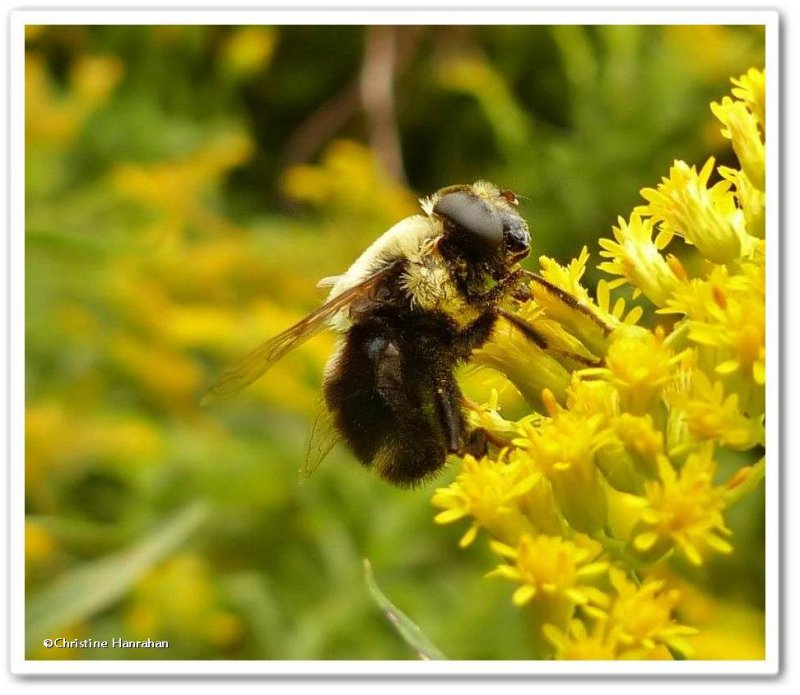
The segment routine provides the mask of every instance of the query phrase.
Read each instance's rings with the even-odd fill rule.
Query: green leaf
[[[66,573],[35,595],[26,604],[26,643],[30,647],[54,632],[91,617],[120,599],[140,577],[157,563],[183,544],[207,518],[208,510],[203,503],[195,503],[185,508],[152,534],[128,549],[82,565]]]
[[[366,582],[371,595],[407,644],[415,650],[421,659],[428,660],[446,660],[447,658],[440,650],[433,645],[416,624],[412,621],[389,600],[377,586],[369,561],[365,559],[364,564]]]

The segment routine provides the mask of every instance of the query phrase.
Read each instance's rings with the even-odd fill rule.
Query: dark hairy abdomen
[[[483,344],[490,334],[496,318],[495,310],[489,310],[468,329],[459,332],[454,321],[441,313],[412,310],[408,307],[386,306],[359,320],[346,334],[343,348],[328,373],[324,389],[326,402],[336,426],[359,461],[366,466],[376,466],[379,474],[390,482],[405,487],[415,485],[435,473],[444,463],[447,453],[458,450],[466,437],[466,423],[462,411],[463,398],[454,376],[456,365],[467,360],[471,351]]]

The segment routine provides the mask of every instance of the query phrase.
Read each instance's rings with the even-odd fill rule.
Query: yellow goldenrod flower
[[[636,288],[636,293],[641,292],[657,306],[664,306],[676,286],[685,275],[676,258],[670,265],[661,253],[670,240],[671,234],[659,233],[654,240],[655,225],[654,221],[633,212],[628,223],[620,216],[617,226],[612,229],[616,241],[601,238],[599,243],[603,249],[599,254],[611,260],[599,264],[599,268],[611,274],[620,276]]]
[[[700,565],[707,548],[722,553],[732,553],[732,545],[722,536],[730,536],[730,531],[725,525],[722,513],[725,507],[724,488],[714,487],[713,478],[716,464],[713,458],[713,444],[709,444],[689,456],[680,471],[676,471],[666,457],[661,457],[659,462],[660,480],[645,482],[645,492],[647,503],[642,512],[640,524],[634,529],[631,541],[631,550],[645,561],[654,561],[675,547],[693,564]]]
[[[465,547],[473,542],[480,528],[484,528],[497,537],[513,542],[522,532],[531,528],[530,522],[519,512],[518,501],[534,486],[541,474],[534,470],[525,468],[518,462],[509,462],[503,455],[497,459],[485,458],[478,460],[468,455],[464,458],[462,471],[450,486],[438,489],[432,499],[432,504],[444,510],[435,517],[436,523],[446,524],[471,515],[474,521],[460,542],[461,547]]]
[[[564,399],[570,378],[569,371],[556,356],[534,344],[515,327],[505,322],[498,322],[491,340],[473,354],[474,364],[497,370],[506,376],[520,392],[529,404],[540,409],[543,405],[541,398],[542,391],[549,388],[560,401]],[[539,325],[533,321],[534,326]]]
[[[487,575],[512,581],[518,585],[512,596],[513,603],[518,606],[525,606],[540,625],[549,624],[565,628],[575,606],[580,606],[587,615],[604,616],[603,610],[608,604],[608,596],[594,584],[608,571],[608,563],[604,561],[595,561],[590,550],[557,536],[539,535],[534,537],[524,533],[515,548],[498,542],[491,542],[491,548],[506,560]],[[548,643],[544,635],[537,635],[535,639],[540,649]]]
[[[691,391],[676,393],[672,401],[673,406],[684,411],[686,424],[692,437],[700,441],[712,440],[733,449],[747,450],[764,443],[763,418],[746,416],[740,411],[738,394],[727,394],[721,381],[712,382],[706,374],[700,370],[695,370],[692,376]]]
[[[648,205],[637,208],[637,212],[651,216],[667,234],[681,236],[689,243],[695,245],[703,256],[717,263],[724,263],[739,257],[746,242],[746,235],[744,214],[737,206],[728,181],[723,180],[709,187],[709,179],[714,169],[715,160],[711,156],[699,172],[682,161],[676,160],[669,173],[656,188],[644,188],[640,194],[648,201]]]
[[[598,306],[591,299],[588,292],[580,283],[589,257],[588,250],[584,247],[578,257],[564,266],[545,256],[540,256],[541,277],[552,286],[545,285],[539,282],[532,282],[530,286],[533,297],[537,305],[543,309],[548,317],[556,321],[581,341],[593,354],[603,355],[607,347],[605,338],[620,323],[613,315],[601,312]]]
[[[664,582],[648,579],[640,586],[627,579],[623,571],[611,567],[609,575],[617,596],[612,598],[607,616],[591,618],[591,629],[587,629],[587,623],[578,619],[571,620],[566,630],[562,630],[548,623],[543,629],[545,636],[556,647],[556,658],[566,660],[664,660],[673,659],[671,651],[685,656],[691,652],[685,637],[697,634],[697,630],[674,622],[672,614],[679,595],[677,591],[663,591]]]
[[[714,114],[723,124],[722,134],[732,140],[733,148],[745,174],[752,184],[761,191],[765,190],[765,146],[758,129],[758,120],[742,101],[734,101],[729,97],[724,97],[720,103],[711,103],[711,109]]]
[[[765,116],[765,71],[752,68],[738,78],[732,78],[731,81],[735,86],[732,90],[733,95],[744,103],[748,110],[753,113],[762,131],[765,132],[766,121]]]
[[[652,333],[645,331],[623,334],[610,345],[606,358],[606,367],[583,369],[582,374],[586,376],[597,376],[609,380],[616,388],[619,394],[621,409],[636,415],[648,415],[659,416],[658,408],[664,388],[674,377],[674,366],[681,360],[681,354],[674,354],[665,344],[663,331],[659,329]]]
[[[598,618],[592,622],[592,631],[587,630],[586,623],[578,619],[571,620],[566,630],[562,630],[551,624],[544,624],[543,631],[545,638],[552,643],[555,648],[555,658],[562,660],[587,660],[600,661],[613,660],[618,658],[617,642],[613,633],[607,629],[608,623],[607,618]]]
[[[617,286],[619,286],[602,279],[597,283],[597,305],[601,314],[607,315],[612,317],[617,321],[629,325],[635,325],[643,315],[644,311],[641,306],[633,306],[627,311],[626,303],[624,297],[617,297],[612,306],[610,290]],[[639,292],[638,287],[634,294]],[[602,264],[597,267],[602,269]]]
[[[759,239],[763,239],[765,235],[765,216],[766,196],[765,192],[756,188],[742,171],[728,167],[720,166],[718,170],[719,174],[734,186],[735,196],[744,214],[747,231],[750,236]],[[743,256],[751,256],[755,247],[755,241],[746,236],[747,243],[743,248]]]
[[[684,638],[697,633],[695,629],[676,623],[672,616],[680,596],[679,591],[666,589],[664,580],[646,579],[640,584],[631,581],[624,572],[617,568],[611,568],[609,572],[610,581],[617,594],[608,610],[609,622],[613,626],[619,644],[623,651],[629,653],[633,650],[641,650],[648,653],[663,645],[683,655],[689,654],[690,648]]]
[[[540,534],[534,538],[528,534],[523,534],[515,548],[495,541],[491,545],[493,550],[511,563],[501,564],[490,575],[514,580],[530,588],[518,587],[512,600],[519,605],[529,602],[540,592],[547,595],[559,594],[582,606],[606,606],[608,602],[604,594],[590,584],[608,571],[608,562],[592,562],[591,551],[563,538]]]
[[[564,518],[562,509],[555,495],[553,485],[546,475],[541,474],[536,477],[529,491],[518,500],[518,507],[523,516],[530,521],[531,527],[540,533],[565,536],[570,532]],[[511,460],[518,460],[518,465],[536,470],[535,465],[530,456],[525,451],[514,449],[508,454]],[[575,535],[572,539],[578,539]]]
[[[612,440],[598,450],[596,457],[597,466],[602,472],[607,482],[618,491],[639,494],[644,492],[644,481],[657,476],[657,461],[663,453],[663,434],[654,428],[651,416],[635,416],[628,413],[623,413],[608,422],[608,428],[614,435]]]
[[[580,414],[588,417],[600,412],[610,419],[620,414],[620,399],[619,392],[611,380],[582,378],[577,374],[573,374],[567,394],[567,407],[573,414]]]
[[[518,435],[518,424],[505,419],[500,415],[499,394],[497,388],[492,388],[490,394],[488,402],[484,404],[471,404],[467,414],[470,426],[474,429],[481,429],[498,439],[510,442]]]
[[[544,395],[551,417],[538,424],[524,423],[522,427],[524,436],[513,442],[524,450],[536,467],[544,473],[551,482],[556,499],[567,522],[576,530],[591,534],[604,526],[606,522],[606,495],[602,478],[595,464],[595,454],[599,448],[608,442],[610,435],[603,427],[604,418],[601,414],[586,418],[558,407],[552,395],[545,391]]]
[[[701,350],[701,365],[721,376],[727,376],[737,373],[745,379],[751,379],[758,387],[765,384],[765,282],[763,263],[743,262],[739,273],[734,275],[724,266],[715,266],[707,280],[697,279],[684,284],[679,288],[662,313],[683,313],[687,318],[688,336],[691,341],[712,351],[705,355],[707,364],[703,364],[704,354]]]
[[[566,265],[562,266],[552,259],[545,256],[540,257],[541,272],[543,277],[557,287],[563,290],[583,304],[588,305],[592,303],[588,292],[581,283],[590,255],[587,247],[583,246],[579,254]]]

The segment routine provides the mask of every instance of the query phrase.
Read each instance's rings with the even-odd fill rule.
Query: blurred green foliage
[[[169,651],[45,650],[32,641],[29,658],[145,658],[330,659],[415,658],[371,600],[362,574],[362,558],[370,558],[381,589],[452,659],[526,658],[526,627],[499,585],[478,579],[487,557],[457,551],[456,530],[433,528],[428,489],[409,492],[388,488],[337,450],[311,480],[299,486],[296,477],[332,337],[320,337],[288,357],[245,395],[211,411],[198,408],[201,393],[228,362],[297,319],[319,302],[316,279],[342,271],[384,228],[415,210],[415,198],[452,183],[488,178],[521,194],[537,250],[564,261],[609,232],[612,222],[639,202],[638,189],[655,183],[675,157],[692,162],[726,149],[707,104],[728,89],[728,77],[763,64],[763,31],[754,27],[688,26],[652,27],[330,27],[28,26],[26,62],[26,555],[28,596],[38,610],[82,576],[86,592],[97,592],[85,570],[136,547],[160,547],[114,576],[125,585],[62,613],[70,619],[49,636],[171,640]],[[172,546],[157,543],[167,520],[198,501],[204,508]],[[365,76],[369,70],[390,83],[391,103],[372,98]],[[742,558],[763,565],[757,528]],[[487,375],[469,375],[468,386],[485,390]],[[747,626],[748,616],[728,613],[728,623]],[[764,591],[755,574],[751,603]]]

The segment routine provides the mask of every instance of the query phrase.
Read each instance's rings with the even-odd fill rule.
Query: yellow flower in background
[[[66,97],[60,95],[48,73],[42,56],[27,52],[25,58],[25,120],[26,144],[32,147],[34,143],[53,143],[62,148],[72,141],[87,118],[96,110],[105,103],[123,75],[124,66],[118,59],[102,55],[83,56],[72,65],[68,74],[69,89]]]
[[[736,544],[724,517],[731,506],[756,489],[765,475],[764,430],[765,338],[763,72],[751,71],[735,81],[733,96],[712,107],[732,141],[742,169],[718,168],[710,157],[700,169],[677,160],[659,186],[641,191],[647,202],[612,229],[614,240],[601,239],[601,269],[616,277],[598,283],[596,300],[581,284],[589,256],[586,249],[564,266],[542,257],[542,279],[530,283],[533,299],[519,308],[519,317],[547,337],[547,349],[500,325],[492,341],[476,354],[476,362],[505,374],[535,410],[515,423],[498,417],[496,392],[488,404],[475,406],[471,421],[509,444],[497,458],[465,459],[456,483],[435,493],[433,504],[446,508],[437,521],[465,520],[472,522],[466,537],[472,543],[480,527],[490,535],[490,546],[507,561],[489,573],[516,583],[512,602],[522,609],[532,628],[531,647],[538,656],[565,659],[665,659],[690,657],[699,630],[676,619],[684,598],[670,565],[676,557],[697,568],[716,555],[732,555]],[[684,238],[701,258],[683,263],[667,250],[675,237]],[[624,284],[653,304],[630,308],[610,292]],[[496,518],[499,509],[514,523],[501,527]],[[727,461],[727,481],[718,480],[721,460]],[[739,451],[732,474],[730,453]],[[527,480],[523,490],[512,486]]]
[[[241,636],[243,626],[240,618],[221,606],[221,599],[207,561],[197,555],[181,554],[168,560],[145,575],[135,588],[124,615],[124,625],[131,639],[153,639],[155,635],[161,639],[188,640],[225,647],[229,646]]]
[[[377,212],[388,224],[418,212],[418,203],[406,188],[397,183],[383,170],[375,156],[367,147],[351,140],[339,140],[334,142],[324,151],[320,165],[296,165],[287,170],[282,182],[284,193],[292,199],[317,205],[324,205],[350,212],[358,212],[361,219],[374,217]]]
[[[277,42],[277,34],[274,27],[250,26],[234,28],[223,45],[222,56],[225,67],[234,74],[246,77],[258,73],[267,66],[275,50]]]
[[[150,230],[151,238],[169,250],[177,247],[190,225],[194,225],[211,236],[233,231],[232,225],[210,209],[205,200],[209,190],[216,185],[221,175],[247,160],[252,155],[253,143],[247,134],[238,131],[224,133],[186,156],[171,162],[160,162],[156,164],[117,164],[110,175],[113,186],[125,198],[153,209],[158,215]]]
[[[34,575],[37,568],[45,566],[52,559],[57,547],[56,541],[43,525],[34,521],[26,520],[24,532],[26,575]]]
[[[84,56],[79,59],[72,69],[71,76],[73,91],[79,102],[83,104],[85,108],[90,106],[96,107],[106,102],[112,91],[123,76],[124,68],[119,60],[104,56]]]

